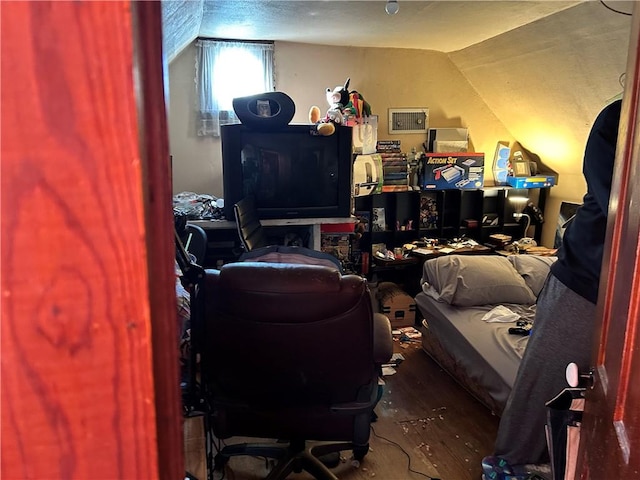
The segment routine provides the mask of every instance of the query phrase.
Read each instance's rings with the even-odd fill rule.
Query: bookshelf
[[[499,233],[509,235],[516,239],[523,237],[525,226],[512,216],[524,205],[509,200],[510,196],[531,201],[543,211],[549,188],[529,189],[514,189],[510,187],[486,187],[481,189],[415,190],[389,192],[359,197],[355,197],[355,216],[362,215],[370,219],[368,231],[364,232],[359,241],[360,250],[369,253],[373,265],[375,259],[373,255],[378,245],[383,244],[390,250],[423,238],[436,239],[443,241],[464,237],[473,239],[483,245],[487,243],[490,235]],[[527,234],[540,243],[541,226],[530,226]]]

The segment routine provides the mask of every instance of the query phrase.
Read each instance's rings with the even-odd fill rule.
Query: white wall
[[[197,137],[196,132],[196,113],[195,62],[196,54],[195,47],[192,43],[186,48],[169,64],[169,109],[168,116],[170,151],[173,159],[173,189],[174,193],[186,191],[211,194],[217,197],[222,197],[222,174],[220,141],[211,137]]]
[[[276,88],[292,97],[296,106],[296,113],[291,123],[308,123],[308,113],[312,105],[318,105],[323,112],[328,108],[325,96],[325,90],[343,84],[347,77],[351,78],[350,88],[359,91],[372,106],[373,113],[379,115],[381,125],[378,130],[378,139],[400,139],[405,152],[415,146],[419,151],[426,138],[424,134],[392,135],[387,134],[387,109],[402,107],[428,107],[430,111],[430,127],[469,127],[472,147],[492,157],[497,141],[512,141],[513,137],[451,61],[446,54],[432,51],[323,46],[281,42],[275,42]],[[170,103],[169,114],[170,146],[173,157],[174,192],[191,191],[223,196],[220,140],[195,136],[195,47],[191,44],[170,65]]]
[[[378,139],[400,138],[404,150],[421,149],[424,135],[388,135],[387,130],[387,108],[429,107],[431,127],[469,127],[472,150],[485,153],[485,164],[490,165],[497,141],[518,142],[538,155],[545,163],[559,173],[559,184],[552,189],[545,213],[547,221],[543,229],[543,244],[552,245],[557,215],[562,201],[580,202],[586,190],[581,170],[584,147],[590,127],[599,110],[613,97],[622,91],[618,78],[625,68],[631,18],[608,11],[597,2],[586,2],[579,5],[460,51],[449,54],[422,50],[324,46],[296,43],[276,42],[275,52],[277,89],[291,95],[296,105],[295,123],[307,123],[309,108],[314,104],[326,110],[325,90],[343,84],[347,77],[351,78],[350,88],[362,93],[380,119]],[[174,161],[174,192],[189,191],[223,196],[220,141],[212,138],[200,138],[195,135],[195,48],[191,44],[170,63],[170,103],[169,120],[171,151]]]

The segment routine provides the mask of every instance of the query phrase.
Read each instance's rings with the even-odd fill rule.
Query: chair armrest
[[[379,313],[375,313],[373,319],[373,349],[374,361],[376,364],[380,364],[388,362],[392,355],[393,351],[393,344],[390,321],[385,315]]]

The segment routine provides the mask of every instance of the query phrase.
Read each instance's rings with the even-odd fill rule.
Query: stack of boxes
[[[511,150],[511,155],[509,159],[508,174],[505,181],[513,188],[540,188],[554,186],[557,180],[557,173],[548,167],[543,163],[538,155],[524,148],[519,142],[515,142]]]
[[[390,192],[405,191],[409,190],[408,175],[408,167],[406,154],[401,152],[400,141],[394,140],[389,141],[379,141],[377,144],[377,149],[382,161],[383,179],[382,192]]]

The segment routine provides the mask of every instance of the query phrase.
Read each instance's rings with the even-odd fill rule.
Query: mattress
[[[423,349],[430,355],[449,373],[483,403],[498,415],[503,410],[515,379],[519,365],[529,337],[509,334],[508,330],[515,323],[489,323],[482,320],[483,316],[493,309],[495,305],[467,307],[455,307],[443,302],[439,302],[424,293],[419,293],[416,297],[416,303],[424,318],[422,327],[423,339]],[[522,319],[533,320],[535,306],[504,304],[510,310],[521,315]]]

